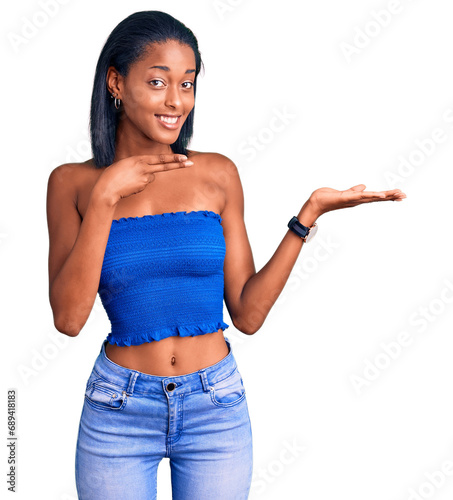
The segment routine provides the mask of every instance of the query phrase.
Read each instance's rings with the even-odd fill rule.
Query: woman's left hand
[[[365,203],[380,201],[401,201],[407,196],[400,189],[396,189],[385,191],[363,191],[367,187],[363,184],[360,184],[343,191],[336,190],[331,188],[320,188],[314,191],[311,195],[309,201],[315,211],[320,215],[327,212],[339,209],[356,206]]]

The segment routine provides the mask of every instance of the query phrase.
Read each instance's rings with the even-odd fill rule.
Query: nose
[[[174,87],[170,86],[167,89],[165,99],[165,104],[170,107],[176,108],[180,106],[181,104],[181,98],[178,89]]]

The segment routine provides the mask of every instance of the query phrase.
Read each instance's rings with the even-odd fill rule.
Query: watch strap
[[[305,226],[299,222],[299,221],[296,216],[293,216],[291,220],[288,222],[288,226],[293,232],[299,236],[304,239],[308,234],[310,230],[310,227]]]

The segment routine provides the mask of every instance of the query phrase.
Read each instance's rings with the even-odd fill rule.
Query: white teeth
[[[172,117],[172,118],[160,115],[158,115],[158,118],[163,121],[170,124],[175,124],[177,122],[178,118],[179,117]]]

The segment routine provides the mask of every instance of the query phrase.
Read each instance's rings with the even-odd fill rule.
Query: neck
[[[172,154],[173,153],[170,145],[155,142],[146,137],[130,126],[130,122],[120,120],[116,134],[115,147],[115,155],[114,162],[118,161],[131,156],[142,155]]]

